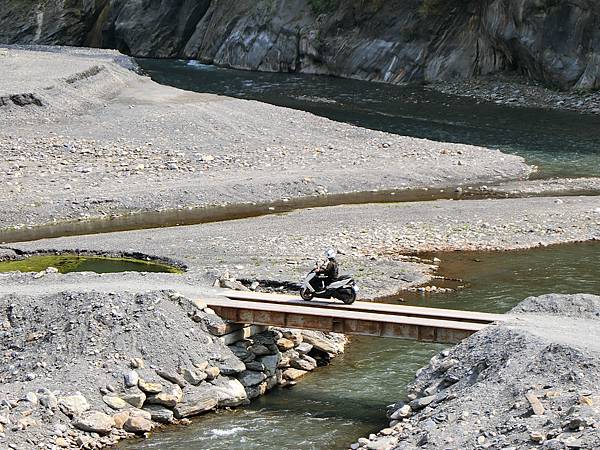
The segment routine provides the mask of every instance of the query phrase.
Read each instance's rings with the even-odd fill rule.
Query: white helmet
[[[335,250],[330,248],[331,249],[326,250],[325,254],[328,259],[332,259],[336,257],[336,252]]]

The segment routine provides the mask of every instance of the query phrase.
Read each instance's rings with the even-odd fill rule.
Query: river
[[[156,81],[188,89],[254,99],[310,111],[333,119],[407,135],[490,146],[522,155],[541,168],[540,176],[567,176],[600,175],[600,129],[597,118],[567,112],[519,109],[452,98],[418,87],[399,87],[320,77],[240,72],[177,61],[141,60],[140,64]],[[344,449],[357,439],[386,426],[385,406],[402,398],[405,387],[418,369],[444,347],[440,345],[379,338],[353,337],[346,354],[334,360],[332,364],[309,375],[292,389],[277,390],[253,402],[249,407],[207,415],[185,428],[173,427],[147,440],[124,442],[119,448],[184,450],[201,449]],[[436,255],[442,260],[441,273],[450,277],[464,279],[452,285],[462,287],[449,294],[406,294],[403,300],[408,304],[498,312],[504,312],[528,296],[552,292],[563,293],[586,292],[600,294],[600,281],[595,266],[600,250],[600,243],[565,245],[526,251],[493,253],[456,252]]]
[[[398,134],[449,142],[456,142],[496,148],[525,157],[527,161],[540,167],[539,177],[575,177],[600,175],[600,117],[566,111],[513,107],[442,94],[422,86],[400,86],[321,76],[240,71],[204,65],[194,61],[138,59],[140,67],[157,82],[188,90],[205,92],[259,101],[306,111],[335,120]]]

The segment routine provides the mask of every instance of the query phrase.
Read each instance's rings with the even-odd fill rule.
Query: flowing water
[[[138,59],[139,64],[155,81],[188,90],[212,93],[260,101],[310,112],[339,121],[398,134],[449,142],[457,142],[496,148],[525,157],[527,161],[540,167],[539,177],[561,176],[565,177],[600,176],[600,117],[563,111],[505,106],[442,94],[420,86],[399,86],[321,76],[252,72],[218,68],[201,64],[195,61]]]
[[[600,120],[595,117],[566,112],[531,109],[519,109],[445,96],[420,87],[403,87],[311,76],[241,72],[181,61],[138,60],[140,64],[156,81],[185,89],[258,100],[308,111],[336,120],[405,135],[488,146],[524,156],[528,161],[541,167],[540,176],[600,176]],[[147,440],[123,443],[120,448],[181,450],[204,449],[344,449],[356,439],[386,426],[385,406],[402,398],[405,387],[413,378],[416,370],[442,349],[442,345],[378,338],[353,337],[346,354],[334,360],[330,366],[319,369],[290,390],[277,390],[255,401],[247,408],[207,415],[186,428],[171,428]],[[528,296],[552,292],[563,293],[583,292],[600,294],[600,279],[595,264],[600,252],[600,242],[558,246],[527,251],[492,253],[459,252],[435,255],[442,259],[441,271],[445,276],[463,279],[452,286],[463,286],[452,293],[403,296],[407,304],[497,312],[504,312]]]

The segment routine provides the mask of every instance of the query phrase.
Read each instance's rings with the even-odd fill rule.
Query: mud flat
[[[0,107],[0,177],[7,187],[1,194],[2,228],[92,217],[103,217],[132,211],[241,202],[271,201],[294,197],[382,189],[402,189],[432,186],[440,187],[518,179],[528,176],[532,170],[521,158],[478,147],[442,143],[393,135],[335,122],[306,113],[255,102],[184,91],[159,85],[122,67],[100,53],[57,49],[54,53],[9,49],[0,55],[0,67],[6,76],[0,96],[8,98],[26,93],[39,101],[18,105],[11,101]]]

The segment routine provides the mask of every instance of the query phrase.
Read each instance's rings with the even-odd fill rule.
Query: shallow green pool
[[[24,259],[5,261],[0,262],[0,273],[16,271],[23,272],[39,272],[51,267],[57,268],[60,273],[81,272],[109,273],[124,272],[151,272],[174,273],[181,273],[182,269],[165,264],[137,259],[129,258],[122,258],[91,256],[69,255],[54,255],[32,256]]]

